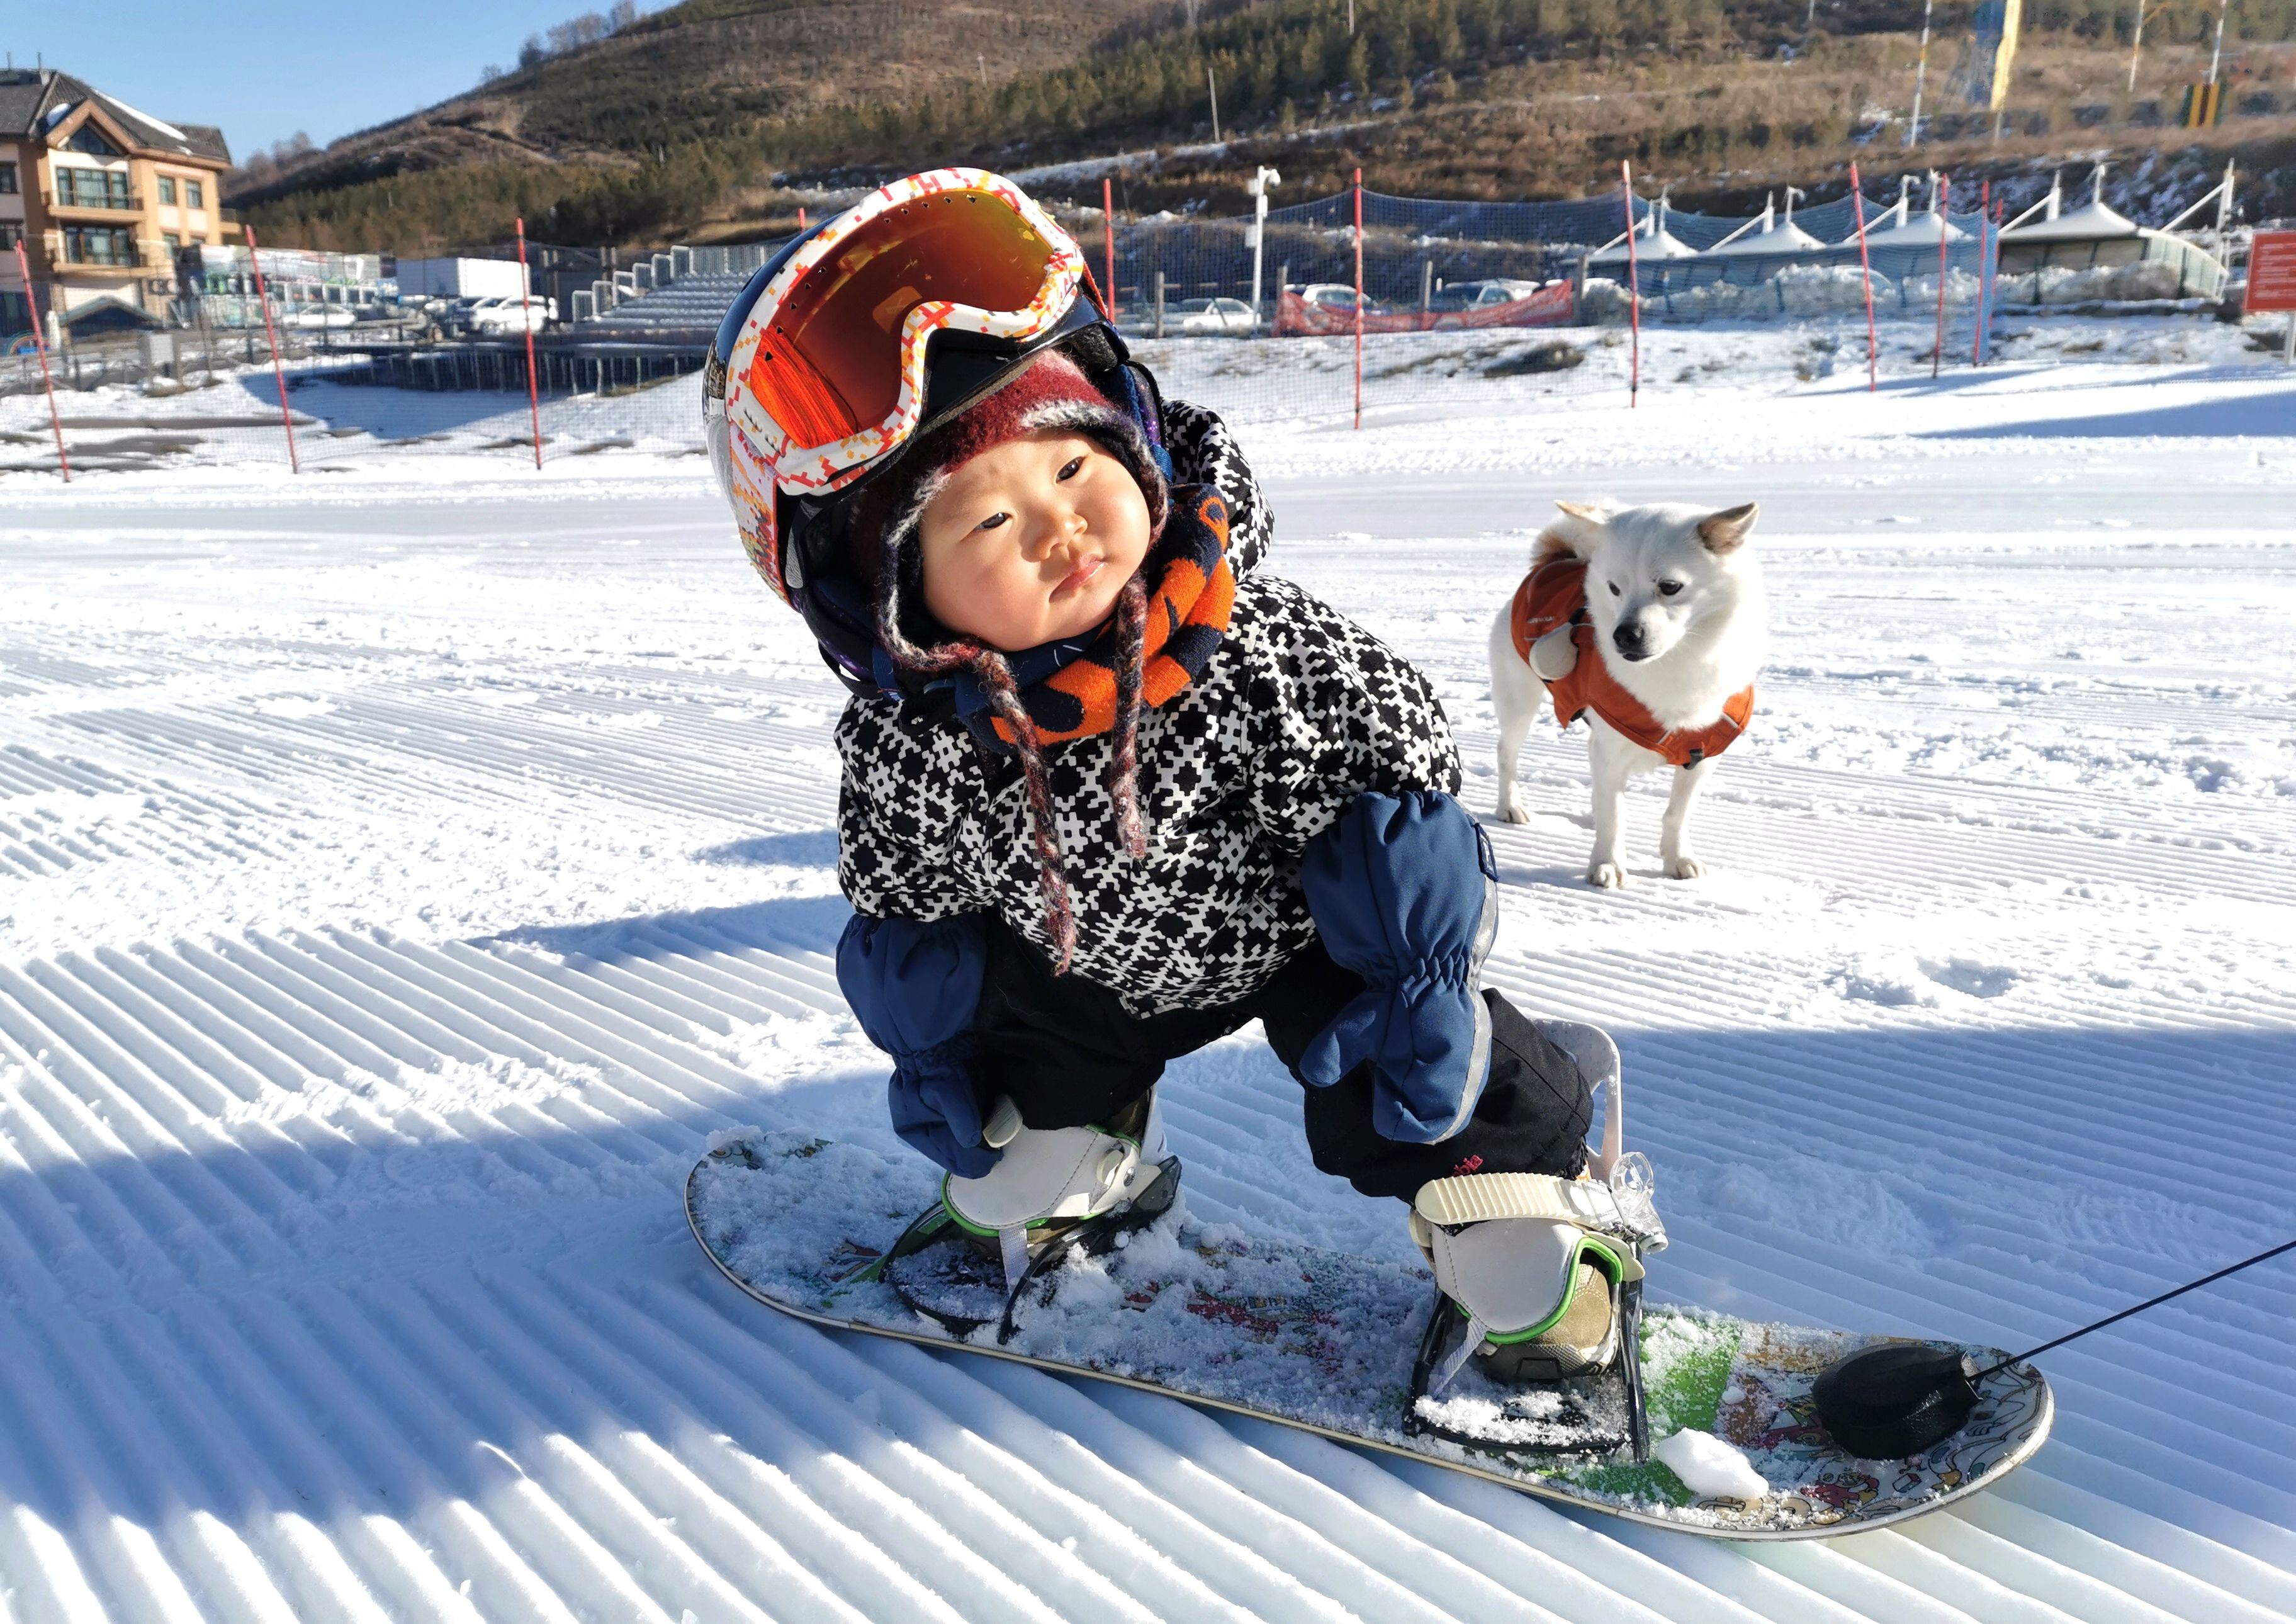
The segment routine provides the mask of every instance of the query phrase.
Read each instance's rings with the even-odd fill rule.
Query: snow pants
[[[1259,1019],[1275,1054],[1294,1072],[1307,1046],[1364,987],[1359,978],[1334,963],[1317,942],[1296,956],[1259,992],[1230,1005],[1140,1017],[1126,1012],[1114,993],[1076,974],[1055,978],[1031,946],[991,919],[984,986],[973,1027],[980,1051],[972,1069],[984,1119],[999,1095],[1010,1095],[1029,1127],[1048,1129],[1107,1121],[1155,1085],[1167,1063]],[[1327,1088],[1302,1084],[1306,1136],[1316,1168],[1349,1181],[1363,1194],[1411,1200],[1429,1180],[1463,1173],[1521,1171],[1574,1176],[1581,1169],[1593,1109],[1592,1090],[1573,1062],[1500,995],[1485,988],[1494,1034],[1489,1078],[1468,1126],[1439,1144],[1413,1144],[1383,1138],[1373,1128],[1374,1082],[1370,1064],[1360,1066]]]

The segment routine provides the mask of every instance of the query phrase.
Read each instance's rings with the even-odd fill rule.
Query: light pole
[[[2219,10],[2217,21],[2211,62],[2207,82],[2214,86],[2218,81],[2222,44],[2229,0],[2219,0]]]
[[[1926,68],[1926,55],[1931,35],[1931,26],[1934,0],[1924,0],[1923,21],[1920,39],[1915,90],[1911,117],[1904,144],[1908,149],[1918,141]]]
[[[2128,82],[2128,91],[2132,96],[2135,89],[2141,52],[2142,36],[2146,7],[2144,0],[2139,0],[2132,42],[2132,49]]]
[[[1280,173],[1273,168],[1259,165],[1252,180],[1248,185],[1248,191],[1254,199],[1254,221],[1251,230],[1252,263],[1252,286],[1251,307],[1255,332],[1260,320],[1265,226],[1269,206],[1269,188],[1281,184]]]

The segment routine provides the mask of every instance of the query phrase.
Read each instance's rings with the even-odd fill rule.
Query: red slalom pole
[[[1363,202],[1361,171],[1358,167],[1354,172],[1355,310],[1354,315],[1354,428],[1360,431],[1363,400],[1364,285]]]
[[[1107,281],[1106,296],[1109,302],[1109,315],[1113,319],[1118,303],[1113,225],[1112,178],[1103,176],[1104,259]]]
[[[1860,255],[1862,278],[1869,334],[1869,394],[1877,391],[1878,347],[1861,182],[1857,165],[1853,162],[1850,168],[1853,201]]]
[[[808,229],[808,225],[806,209],[801,204],[798,209],[798,223],[800,234]]]
[[[65,482],[70,482],[70,472],[53,391],[52,375],[49,365],[23,240],[20,234],[14,246],[25,294],[28,313],[37,355],[59,456],[60,470]]]
[[[1940,175],[1939,184],[1938,210],[1940,230],[1939,258],[1939,286],[1936,329],[1932,357],[1932,379],[1937,379],[1940,374],[1945,330],[1945,316],[1949,226],[1949,176]]]
[[[1632,209],[1633,198],[1630,161],[1621,160],[1623,201],[1626,217],[1629,267],[1630,325],[1632,336],[1630,371],[1630,409],[1638,406],[1639,365],[1639,297],[1638,257],[1636,238],[1636,223]]]
[[[299,473],[299,460],[296,447],[280,354],[260,267],[256,235],[250,225],[242,228],[249,246],[251,269],[271,351],[286,439],[291,458],[291,472]]]
[[[530,288],[522,216],[514,219],[521,280],[521,310],[529,389],[530,414],[536,468],[539,471],[543,465],[542,439],[539,425],[538,399],[530,309]]]

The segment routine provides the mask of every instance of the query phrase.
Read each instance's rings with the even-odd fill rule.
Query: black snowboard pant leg
[[[1024,1123],[1046,1129],[1107,1121],[1155,1085],[1166,1063],[1259,1019],[1272,1048],[1294,1076],[1306,1046],[1364,986],[1315,943],[1295,956],[1259,992],[1232,1005],[1142,1017],[1127,1013],[1113,992],[1075,974],[1056,978],[1032,947],[992,920],[983,992],[973,1030],[981,1052],[974,1074],[984,1117],[1000,1095],[1012,1097]],[[1580,1170],[1593,1110],[1592,1091],[1572,1062],[1496,992],[1485,990],[1494,1033],[1490,1076],[1467,1126],[1440,1144],[1422,1145],[1385,1139],[1373,1127],[1374,1080],[1370,1066],[1359,1066],[1328,1088],[1303,1085],[1305,1130],[1315,1164],[1324,1173],[1345,1177],[1363,1194],[1411,1200],[1423,1184],[1448,1175],[1521,1170],[1572,1177]]]

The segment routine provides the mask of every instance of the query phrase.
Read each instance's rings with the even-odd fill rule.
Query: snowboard
[[[1986,1377],[1966,1426],[1922,1456],[1890,1463],[1852,1459],[1816,1423],[1810,1384],[1835,1359],[1884,1338],[1747,1321],[1691,1308],[1648,1305],[1639,1325],[1640,1379],[1653,1442],[1684,1428],[1710,1432],[1740,1448],[1770,1487],[1759,1501],[1697,1497],[1657,1458],[1637,1463],[1625,1448],[1623,1382],[1612,1373],[1526,1394],[1487,1382],[1471,1364],[1439,1397],[1413,1398],[1414,1366],[1439,1300],[1426,1267],[1324,1250],[1189,1215],[1185,1202],[1096,1255],[1074,1251],[1015,1302],[1010,1320],[960,1334],[906,1305],[882,1276],[886,1251],[915,1216],[939,1204],[939,1177],[926,1163],[794,1132],[741,1129],[717,1136],[685,1184],[686,1215],[701,1247],[731,1282],[764,1304],[803,1321],[1125,1384],[1437,1464],[1551,1500],[1685,1532],[1736,1539],[1784,1539],[1861,1531],[1919,1516],[1987,1487],[2031,1456],[2048,1435],[2054,1403],[2045,1378],[2022,1364]],[[1992,1349],[1938,1342],[1988,1366],[2005,1357]]]

